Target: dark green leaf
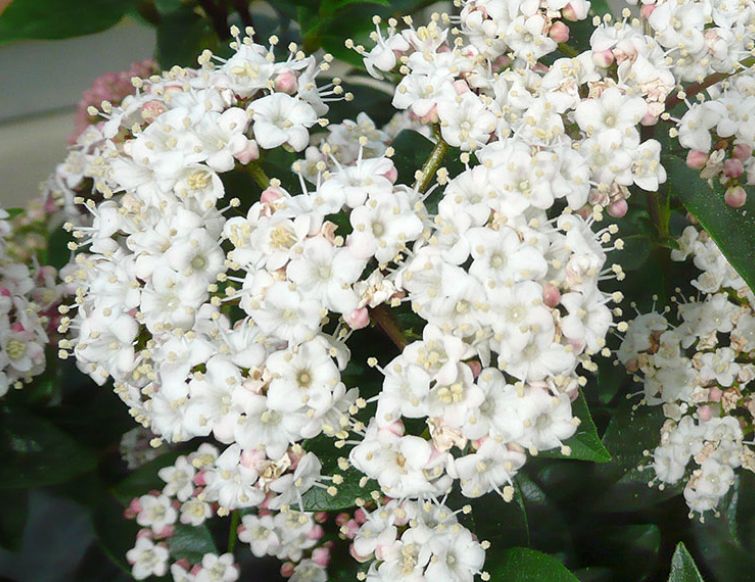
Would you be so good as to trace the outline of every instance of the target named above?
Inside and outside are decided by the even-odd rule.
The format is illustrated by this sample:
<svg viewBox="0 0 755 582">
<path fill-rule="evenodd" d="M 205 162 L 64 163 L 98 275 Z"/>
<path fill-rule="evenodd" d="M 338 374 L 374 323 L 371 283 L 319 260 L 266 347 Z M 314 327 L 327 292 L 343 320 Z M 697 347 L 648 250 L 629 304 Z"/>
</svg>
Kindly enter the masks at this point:
<svg viewBox="0 0 755 582">
<path fill-rule="evenodd" d="M 498 552 L 492 547 L 488 552 L 488 558 L 486 564 L 486 568 L 491 575 L 491 580 L 510 582 L 578 582 L 577 578 L 557 559 L 549 555 L 527 548 L 511 548 L 503 552 Z"/>
<path fill-rule="evenodd" d="M 648 523 L 617 526 L 612 525 L 594 529 L 595 537 L 601 540 L 599 546 L 588 550 L 594 553 L 592 562 L 611 567 L 621 574 L 622 579 L 637 582 L 647 579 L 652 573 L 657 561 L 661 539 L 661 532 L 657 525 Z"/>
<path fill-rule="evenodd" d="M 3 509 L 0 513 L 0 547 L 13 551 L 18 550 L 21 546 L 28 513 L 28 491 L 21 489 L 3 491 Z"/>
<path fill-rule="evenodd" d="M 69 262 L 72 253 L 68 248 L 68 244 L 72 239 L 71 234 L 65 230 L 61 226 L 54 230 L 51 234 L 49 238 L 46 264 L 54 267 L 59 270 Z"/>
<path fill-rule="evenodd" d="M 661 406 L 653 407 L 642 406 L 633 411 L 633 401 L 624 399 L 614 412 L 602 441 L 613 455 L 613 462 L 601 468 L 601 474 L 614 483 L 598 501 L 599 508 L 610 511 L 615 510 L 627 511 L 651 505 L 678 494 L 681 488 L 668 486 L 662 492 L 648 488 L 647 483 L 654 477 L 651 470 L 643 470 L 638 467 L 648 465 L 650 459 L 642 454 L 644 450 L 652 450 L 659 444 L 660 430 L 665 418 Z"/>
<path fill-rule="evenodd" d="M 671 571 L 668 582 L 704 582 L 704 581 L 692 557 L 689 553 L 684 544 L 680 542 L 677 546 L 672 558 Z"/>
<path fill-rule="evenodd" d="M 178 451 L 170 451 L 151 461 L 143 465 L 132 472 L 123 480 L 114 486 L 111 490 L 112 494 L 124 505 L 128 503 L 134 498 L 146 494 L 151 490 L 163 488 L 165 484 L 158 475 L 159 470 L 174 463 L 177 458 L 181 453 Z"/>
<path fill-rule="evenodd" d="M 22 208 L 9 208 L 5 209 L 8 214 L 8 218 L 12 219 L 24 213 L 26 211 Z"/>
<path fill-rule="evenodd" d="M 385 6 L 390 6 L 389 0 L 323 0 L 321 10 L 325 13 L 332 13 L 348 5 L 355 4 L 369 4 Z"/>
<path fill-rule="evenodd" d="M 712 187 L 705 181 L 700 179 L 698 172 L 689 168 L 682 159 L 672 156 L 664 156 L 663 163 L 668 173 L 671 193 L 679 198 L 687 209 L 700 223 L 711 236 L 730 263 L 742 277 L 751 289 L 755 289 L 755 246 L 752 241 L 755 236 L 755 193 L 751 192 L 744 207 L 739 209 L 732 208 L 725 204 L 723 196 L 723 187 L 719 185 Z"/>
<path fill-rule="evenodd" d="M 126 519 L 123 514 L 123 508 L 114 498 L 107 496 L 100 488 L 100 500 L 93 512 L 92 520 L 99 545 L 111 561 L 117 565 L 122 570 L 127 573 L 131 573 L 131 568 L 126 560 L 126 553 L 136 544 L 136 537 L 139 527 L 134 520 Z"/>
<path fill-rule="evenodd" d="M 194 527 L 188 525 L 176 524 L 174 533 L 169 542 L 170 552 L 172 557 L 177 560 L 184 558 L 195 564 L 201 562 L 203 556 L 208 553 L 216 553 L 218 552 L 209 529 L 203 525 Z"/>
<path fill-rule="evenodd" d="M 46 419 L 35 416 L 21 409 L 4 410 L 0 416 L 0 489 L 41 486 L 64 482 L 75 476 L 90 470 L 96 465 L 97 460 L 92 451 L 76 442 L 70 435 L 62 431 Z"/>
<path fill-rule="evenodd" d="M 581 390 L 579 396 L 572 405 L 573 414 L 581 421 L 576 433 L 564 443 L 572 449 L 569 456 L 562 455 L 560 451 L 556 449 L 539 453 L 546 458 L 564 458 L 602 463 L 607 463 L 611 461 L 611 455 L 604 445 L 599 436 L 594 422 L 591 417 L 587 403 Z"/>
<path fill-rule="evenodd" d="M 486 540 L 490 542 L 495 551 L 514 546 L 528 546 L 530 542 L 528 520 L 523 497 L 519 485 L 515 483 L 515 491 L 513 500 L 507 503 L 495 492 L 489 493 L 479 498 L 468 500 L 472 508 L 472 514 L 475 525 L 474 530 L 479 539 Z"/>
<path fill-rule="evenodd" d="M 111 27 L 117 24 L 134 3 L 130 0 L 13 0 L 7 8 L 0 15 L 0 44 L 23 39 L 59 39 L 95 33 Z"/>
<path fill-rule="evenodd" d="M 600 16 L 607 14 L 611 14 L 612 12 L 611 8 L 607 0 L 592 0 L 591 3 L 590 12 Z"/>
<path fill-rule="evenodd" d="M 203 18 L 187 6 L 162 16 L 157 27 L 157 45 L 156 58 L 161 68 L 168 69 L 175 65 L 184 66 L 196 66 L 198 57 L 203 50 L 208 49 L 218 53 L 219 46 L 217 38 L 208 20 Z"/>
<path fill-rule="evenodd" d="M 318 486 L 313 487 L 302 496 L 303 507 L 304 511 L 334 511 L 355 507 L 357 498 L 368 499 L 371 491 L 380 489 L 374 481 L 367 481 L 364 487 L 359 485 L 364 475 L 352 466 L 344 472 L 338 468 L 338 457 L 343 456 L 344 451 L 334 446 L 334 439 L 321 434 L 321 436 L 306 442 L 302 445 L 306 451 L 315 453 L 322 463 L 322 474 L 331 476 L 337 474 L 343 476 L 343 482 L 336 486 L 337 491 L 335 496 L 330 495 L 326 489 Z"/>
</svg>

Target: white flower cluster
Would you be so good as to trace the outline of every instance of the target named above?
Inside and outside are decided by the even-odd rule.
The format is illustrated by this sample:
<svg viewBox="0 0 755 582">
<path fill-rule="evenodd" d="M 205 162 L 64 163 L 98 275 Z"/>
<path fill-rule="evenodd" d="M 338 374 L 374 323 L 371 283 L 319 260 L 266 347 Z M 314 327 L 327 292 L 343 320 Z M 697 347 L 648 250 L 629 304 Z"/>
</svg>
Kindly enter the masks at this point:
<svg viewBox="0 0 755 582">
<path fill-rule="evenodd" d="M 369 582 L 392 582 L 398 580 L 438 580 L 460 582 L 472 582 L 478 574 L 484 580 L 490 580 L 489 575 L 482 570 L 485 559 L 485 550 L 491 545 L 487 542 L 478 542 L 472 533 L 459 521 L 458 514 L 470 508 L 455 512 L 440 502 L 425 502 L 389 500 L 384 506 L 380 504 L 372 511 L 358 510 L 359 526 L 355 529 L 342 526 L 342 533 L 352 540 L 351 555 L 360 562 L 371 562 L 367 573 L 360 578 Z"/>
<path fill-rule="evenodd" d="M 197 527 L 227 507 L 247 507 L 249 499 L 267 496 L 258 514 L 244 514 L 237 538 L 249 544 L 253 554 L 258 557 L 269 555 L 288 562 L 282 570 L 292 569 L 286 576 L 299 572 L 300 579 L 307 580 L 301 572 L 317 565 L 324 574 L 331 555 L 327 547 L 316 547 L 325 530 L 315 521 L 315 515 L 291 510 L 275 511 L 272 507 L 281 507 L 276 501 L 281 499 L 277 492 L 289 490 L 291 481 L 308 478 L 300 468 L 306 468 L 313 460 L 313 455 L 299 451 L 299 458 L 291 454 L 276 464 L 265 460 L 264 455 L 240 454 L 237 446 L 228 447 L 221 455 L 216 447 L 206 443 L 190 454 L 179 456 L 173 464 L 160 469 L 158 475 L 165 484 L 162 490 L 148 493 L 132 500 L 126 511 L 126 516 L 135 520 L 140 527 L 135 548 L 128 555 L 135 579 L 142 579 L 152 574 L 163 575 L 167 570 L 170 555 L 164 549 L 175 532 L 176 526 Z M 232 582 L 238 578 L 238 567 L 234 565 L 231 553 L 220 557 L 210 554 L 204 556 L 200 564 L 192 564 L 183 559 L 171 564 L 170 571 L 174 580 L 182 582 L 202 582 L 206 580 L 220 580 Z M 265 493 L 252 486 L 260 481 L 266 482 Z"/>
<path fill-rule="evenodd" d="M 691 105 L 678 122 L 678 136 L 681 146 L 691 149 L 687 155 L 688 167 L 701 170 L 701 178 L 711 180 L 718 178 L 726 188 L 725 202 L 735 208 L 741 207 L 746 203 L 747 194 L 742 184 L 755 185 L 755 157 L 752 152 L 755 145 L 755 130 L 750 120 L 755 113 L 755 71 L 750 69 L 708 89 L 708 99 Z"/>
<path fill-rule="evenodd" d="M 23 256 L 23 261 L 16 257 L 16 249 L 24 249 L 20 241 L 13 240 L 15 236 L 8 212 L 0 208 L 0 397 L 4 396 L 11 387 L 19 388 L 44 372 L 46 365 L 45 348 L 48 342 L 48 327 L 62 294 L 58 284 L 56 270 L 48 266 L 40 266 L 34 256 Z"/>
<path fill-rule="evenodd" d="M 680 241 L 681 250 L 671 252 L 673 260 L 684 261 L 691 253 L 695 266 L 704 272 L 692 283 L 702 294 L 677 303 L 678 323 L 671 323 L 665 315 L 653 312 L 641 315 L 632 321 L 617 357 L 644 387 L 642 402 L 647 405 L 662 405 L 666 421 L 661 431 L 661 443 L 652 453 L 652 468 L 660 485 L 684 483 L 684 495 L 691 512 L 702 514 L 717 507 L 720 500 L 729 490 L 735 479 L 734 470 L 741 466 L 755 472 L 755 452 L 745 438 L 744 427 L 751 427 L 755 413 L 755 398 L 752 394 L 751 382 L 755 374 L 755 317 L 753 296 L 742 279 L 737 275 L 712 241 L 694 227 L 688 226 Z"/>
<path fill-rule="evenodd" d="M 385 37 L 379 27 L 374 36 L 377 44 L 370 52 L 358 46 L 368 68 L 375 76 L 398 69 L 401 80 L 394 93 L 393 106 L 426 123 L 438 123 L 443 140 L 464 150 L 474 150 L 493 140 L 507 144 L 520 167 L 518 177 L 525 190 L 541 188 L 551 197 L 566 197 L 573 209 L 589 204 L 609 207 L 610 214 L 624 215 L 629 186 L 634 185 L 652 192 L 667 178 L 660 161 L 660 144 L 654 140 L 641 141 L 639 123 L 654 123 L 663 111 L 664 98 L 673 89 L 674 79 L 663 59 L 663 51 L 652 38 L 641 34 L 639 24 L 619 23 L 614 27 L 599 25 L 592 39 L 592 49 L 572 57 L 556 59 L 550 67 L 534 61 L 557 50 L 559 44 L 548 35 L 568 38 L 568 28 L 559 17 L 584 19 L 590 3 L 484 1 L 466 1 L 458 21 L 446 15 L 435 15 L 427 26 L 408 28 L 398 32 L 392 19 Z M 534 205 L 547 209 L 550 201 L 540 199 Z M 619 60 L 618 71 L 610 65 Z"/>
<path fill-rule="evenodd" d="M 509 498 L 511 491 L 503 491 L 525 460 L 525 454 L 561 447 L 568 454 L 563 442 L 574 434 L 578 421 L 571 413 L 571 403 L 584 379 L 576 374 L 579 364 L 593 370 L 592 356 L 604 350 L 606 334 L 614 322 L 609 302 L 622 299 L 620 294 L 606 295 L 597 287 L 602 278 L 622 276 L 620 267 L 604 268 L 615 227 L 592 231 L 593 218 L 585 219 L 567 209 L 553 220 L 545 212 L 554 205 L 553 183 L 532 183 L 533 189 L 523 186 L 536 161 L 507 141 L 487 145 L 476 153 L 482 164 L 466 169 L 446 184 L 429 238 L 416 243 L 403 266 L 394 272 L 395 282 L 425 324 L 422 340 L 411 343 L 381 371 L 386 375 L 382 391 L 376 396 L 377 410 L 361 441 L 350 453 L 351 464 L 378 481 L 384 493 L 395 498 L 426 498 L 444 495 L 454 478 L 460 480 L 463 494 L 473 498 L 495 490 Z M 430 429 L 431 440 L 406 434 L 403 419 L 425 419 Z"/>
</svg>

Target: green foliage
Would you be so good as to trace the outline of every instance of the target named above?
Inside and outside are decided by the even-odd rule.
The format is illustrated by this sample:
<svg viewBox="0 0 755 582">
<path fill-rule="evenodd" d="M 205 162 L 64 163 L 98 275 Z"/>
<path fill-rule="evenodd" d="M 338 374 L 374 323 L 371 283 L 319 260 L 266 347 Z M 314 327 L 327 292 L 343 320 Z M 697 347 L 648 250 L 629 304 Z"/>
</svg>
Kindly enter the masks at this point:
<svg viewBox="0 0 755 582">
<path fill-rule="evenodd" d="M 672 156 L 664 156 L 663 163 L 667 170 L 671 192 L 680 199 L 686 208 L 700 223 L 710 235 L 731 264 L 748 284 L 751 289 L 755 289 L 755 247 L 752 243 L 755 230 L 755 193 L 750 192 L 745 206 L 740 209 L 734 209 L 725 204 L 723 197 L 723 187 L 717 184 L 713 187 L 705 181 L 700 179 L 698 171 L 689 168 L 682 159 Z"/>
<path fill-rule="evenodd" d="M 557 559 L 547 554 L 527 548 L 515 547 L 502 552 L 489 551 L 486 568 L 491 575 L 491 579 L 509 582 L 578 582 L 577 578 Z"/>
<path fill-rule="evenodd" d="M 19 408 L 11 410 L 6 408 L 0 412 L 0 457 L 3 461 L 0 467 L 0 489 L 26 488 L 61 483 L 90 470 L 96 465 L 97 460 L 94 452 L 46 419 Z"/>
<path fill-rule="evenodd" d="M 209 530 L 205 525 L 195 526 L 176 524 L 173 536 L 170 538 L 169 545 L 171 556 L 177 560 L 185 558 L 192 563 L 199 563 L 204 555 L 208 553 L 217 553 L 217 548 Z"/>
<path fill-rule="evenodd" d="M 23 489 L 14 489 L 16 490 L 3 491 L 4 502 L 3 509 L 0 513 L 0 547 L 13 551 L 18 550 L 21 545 L 28 512 L 28 491 Z"/>
<path fill-rule="evenodd" d="M 169 11 L 162 14 L 157 25 L 157 38 L 156 59 L 161 67 L 167 69 L 175 65 L 184 66 L 196 66 L 198 57 L 205 48 L 217 53 L 221 46 L 219 41 L 209 21 L 201 16 L 190 7 L 184 6 Z"/>
<path fill-rule="evenodd" d="M 84 35 L 102 31 L 117 24 L 136 2 L 129 0 L 14 0 L 0 15 L 0 44 L 17 40 L 32 39 L 59 39 Z"/>
<path fill-rule="evenodd" d="M 692 557 L 686 548 L 684 544 L 680 542 L 677 546 L 672 558 L 671 571 L 668 582 L 704 582 L 704 581 Z"/>
<path fill-rule="evenodd" d="M 573 414 L 581 421 L 576 433 L 564 443 L 572 449 L 571 454 L 567 456 L 562 455 L 560 451 L 556 449 L 539 453 L 545 458 L 564 458 L 601 463 L 607 463 L 611 461 L 611 454 L 606 448 L 598 435 L 596 426 L 591 416 L 584 395 L 581 390 L 579 396 L 572 404 Z"/>
<path fill-rule="evenodd" d="M 512 501 L 506 502 L 494 491 L 474 500 L 468 500 L 472 508 L 472 517 L 474 521 L 474 531 L 479 539 L 490 541 L 493 552 L 504 548 L 514 546 L 528 546 L 530 542 L 530 534 L 527 514 L 523 495 L 519 485 L 515 483 L 514 488 L 515 492 Z"/>
</svg>

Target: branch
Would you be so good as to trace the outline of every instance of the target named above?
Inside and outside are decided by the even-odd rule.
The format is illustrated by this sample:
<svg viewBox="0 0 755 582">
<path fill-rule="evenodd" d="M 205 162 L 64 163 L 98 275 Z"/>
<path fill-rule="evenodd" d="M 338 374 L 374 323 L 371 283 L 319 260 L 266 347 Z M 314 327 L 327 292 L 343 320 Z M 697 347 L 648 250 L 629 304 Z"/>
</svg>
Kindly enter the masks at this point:
<svg viewBox="0 0 755 582">
<path fill-rule="evenodd" d="M 424 164 L 421 170 L 421 175 L 417 181 L 415 187 L 419 193 L 425 192 L 434 178 L 437 171 L 440 167 L 443 160 L 449 148 L 448 144 L 440 137 L 440 132 L 436 130 L 436 135 L 437 141 L 430 155 Z"/>
<path fill-rule="evenodd" d="M 755 64 L 755 57 L 750 57 L 737 64 L 742 67 L 729 73 L 718 73 L 712 74 L 707 77 L 701 82 L 690 85 L 684 90 L 686 99 L 694 96 L 712 86 L 751 67 Z M 665 110 L 668 111 L 683 100 L 679 98 L 678 93 L 667 97 L 665 104 Z"/>
<path fill-rule="evenodd" d="M 270 179 L 265 172 L 261 166 L 254 162 L 250 162 L 247 167 L 249 173 L 254 180 L 263 190 L 269 187 L 270 183 Z"/>
<path fill-rule="evenodd" d="M 210 20 L 217 36 L 222 40 L 230 38 L 230 31 L 228 26 L 227 15 L 222 6 L 216 4 L 211 0 L 198 0 L 198 3 L 204 11 Z"/>
<path fill-rule="evenodd" d="M 237 539 L 237 532 L 240 520 L 241 515 L 239 510 L 235 510 L 231 512 L 231 520 L 228 539 L 227 546 L 227 553 L 233 554 L 236 545 Z"/>
<path fill-rule="evenodd" d="M 408 343 L 407 339 L 404 335 L 388 306 L 383 303 L 374 308 L 370 309 L 370 318 L 400 350 L 404 349 Z"/>
</svg>

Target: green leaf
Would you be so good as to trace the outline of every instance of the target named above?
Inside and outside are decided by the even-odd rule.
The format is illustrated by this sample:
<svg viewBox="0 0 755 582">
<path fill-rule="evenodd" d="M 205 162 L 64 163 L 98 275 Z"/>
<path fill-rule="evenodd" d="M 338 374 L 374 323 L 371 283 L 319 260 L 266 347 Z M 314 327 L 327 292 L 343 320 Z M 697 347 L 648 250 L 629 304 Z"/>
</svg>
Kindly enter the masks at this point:
<svg viewBox="0 0 755 582">
<path fill-rule="evenodd" d="M 21 547 L 28 511 L 28 490 L 17 489 L 3 492 L 3 509 L 0 513 L 0 547 L 13 551 L 17 550 Z"/>
<path fill-rule="evenodd" d="M 96 466 L 97 460 L 92 451 L 76 442 L 70 435 L 62 431 L 46 419 L 31 414 L 21 409 L 16 408 L 12 410 L 5 409 L 0 416 L 0 489 L 27 488 L 61 483 L 90 470 Z"/>
<path fill-rule="evenodd" d="M 469 500 L 475 525 L 475 533 L 479 539 L 486 540 L 498 551 L 506 547 L 519 546 L 526 546 L 530 544 L 528 520 L 523 495 L 519 486 L 515 481 L 514 486 L 515 491 L 513 500 L 507 503 L 497 493 L 492 492 L 478 498 Z"/>
<path fill-rule="evenodd" d="M 332 13 L 348 5 L 357 4 L 369 4 L 385 6 L 390 6 L 389 0 L 323 0 L 321 9 L 323 13 Z"/>
<path fill-rule="evenodd" d="M 181 453 L 178 451 L 170 451 L 136 469 L 111 489 L 112 494 L 123 504 L 127 504 L 134 498 L 146 494 L 151 490 L 163 488 L 165 484 L 158 475 L 159 470 L 174 463 L 177 458 Z"/>
<path fill-rule="evenodd" d="M 0 44 L 23 39 L 59 39 L 90 34 L 110 28 L 119 22 L 134 3 L 130 0 L 13 0 L 10 4 L 0 15 Z"/>
<path fill-rule="evenodd" d="M 578 582 L 577 578 L 557 559 L 549 555 L 531 549 L 518 547 L 509 549 L 501 553 L 497 552 L 492 548 L 488 552 L 488 559 L 486 563 L 486 568 L 491 575 L 491 580 L 510 582 Z M 490 566 L 491 558 L 494 563 Z"/>
<path fill-rule="evenodd" d="M 596 15 L 602 16 L 606 14 L 611 14 L 612 12 L 611 8 L 607 0 L 592 0 L 591 3 L 590 12 Z"/>
<path fill-rule="evenodd" d="M 47 259 L 45 263 L 59 270 L 69 262 L 72 252 L 68 248 L 68 244 L 72 239 L 71 234 L 60 226 L 51 233 L 48 242 Z"/>
<path fill-rule="evenodd" d="M 337 474 L 343 477 L 343 482 L 336 486 L 337 492 L 335 496 L 331 496 L 324 487 L 315 486 L 302 495 L 302 502 L 303 510 L 308 512 L 327 511 L 335 511 L 355 507 L 357 498 L 367 499 L 372 490 L 379 490 L 379 486 L 373 480 L 368 480 L 364 487 L 360 486 L 360 482 L 364 475 L 352 466 L 344 472 L 338 468 L 338 459 L 342 452 L 334 447 L 334 439 L 321 434 L 321 436 L 304 443 L 303 447 L 306 451 L 315 453 L 322 463 L 322 475 L 333 475 Z"/>
<path fill-rule="evenodd" d="M 157 27 L 157 41 L 156 58 L 161 68 L 168 69 L 175 65 L 184 66 L 196 66 L 199 55 L 206 48 L 218 54 L 220 46 L 216 35 L 207 19 L 203 18 L 189 7 L 183 7 L 175 11 L 165 14 L 161 17 Z"/>
<path fill-rule="evenodd" d="M 613 511 L 629 511 L 651 505 L 678 494 L 681 486 L 667 486 L 663 491 L 649 489 L 647 484 L 653 477 L 652 471 L 638 468 L 648 464 L 649 459 L 643 455 L 643 450 L 652 450 L 658 445 L 660 438 L 660 430 L 665 418 L 661 407 L 642 406 L 633 411 L 633 401 L 624 399 L 614 412 L 603 438 L 603 444 L 613 453 L 613 462 L 600 468 L 601 474 L 614 484 L 608 488 L 597 503 L 602 510 Z"/>
<path fill-rule="evenodd" d="M 209 529 L 205 525 L 197 526 L 192 526 L 181 524 L 176 524 L 173 536 L 169 540 L 170 555 L 176 560 L 185 558 L 194 564 L 201 562 L 203 555 L 210 553 L 217 553 L 217 549 Z"/>
<path fill-rule="evenodd" d="M 677 545 L 672 558 L 671 571 L 668 582 L 704 582 L 704 581 L 692 557 L 682 542 Z"/>
<path fill-rule="evenodd" d="M 26 211 L 22 208 L 9 208 L 5 209 L 8 214 L 8 218 L 12 219 L 24 213 Z"/>
<path fill-rule="evenodd" d="M 687 167 L 685 161 L 674 156 L 663 156 L 663 163 L 668 173 L 671 193 L 679 198 L 687 209 L 700 223 L 710 235 L 729 262 L 742 277 L 751 289 L 755 289 L 755 247 L 752 243 L 755 233 L 755 193 L 750 191 L 745 206 L 739 209 L 732 208 L 725 204 L 723 196 L 723 187 L 717 183 L 714 188 L 699 177 L 698 172 Z"/>
<path fill-rule="evenodd" d="M 576 433 L 563 444 L 571 448 L 571 454 L 567 457 L 558 450 L 543 451 L 539 454 L 546 458 L 561 458 L 594 462 L 599 463 L 609 463 L 612 458 L 610 452 L 606 448 L 598 435 L 596 426 L 590 414 L 589 408 L 581 390 L 579 396 L 572 404 L 573 414 L 581 421 Z"/>
<path fill-rule="evenodd" d="M 115 499 L 106 495 L 100 486 L 98 493 L 100 497 L 99 502 L 93 510 L 92 521 L 99 546 L 111 561 L 126 573 L 131 574 L 131 568 L 126 559 L 126 553 L 136 544 L 136 536 L 140 528 L 135 520 L 126 519 L 123 514 L 123 508 Z"/>
</svg>

